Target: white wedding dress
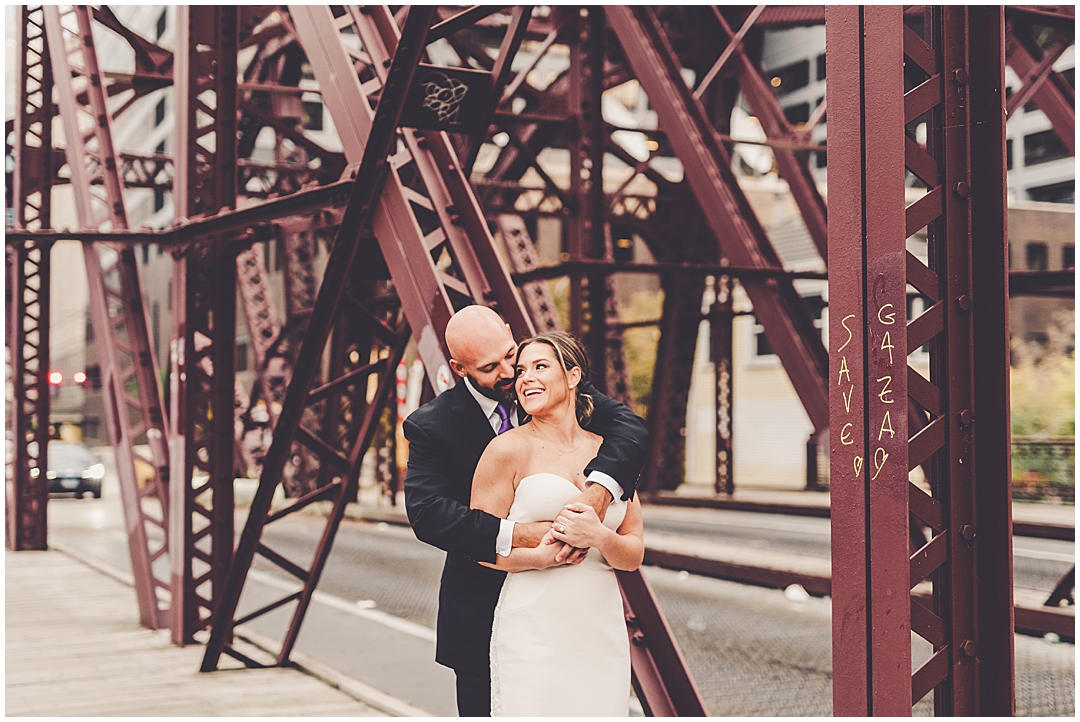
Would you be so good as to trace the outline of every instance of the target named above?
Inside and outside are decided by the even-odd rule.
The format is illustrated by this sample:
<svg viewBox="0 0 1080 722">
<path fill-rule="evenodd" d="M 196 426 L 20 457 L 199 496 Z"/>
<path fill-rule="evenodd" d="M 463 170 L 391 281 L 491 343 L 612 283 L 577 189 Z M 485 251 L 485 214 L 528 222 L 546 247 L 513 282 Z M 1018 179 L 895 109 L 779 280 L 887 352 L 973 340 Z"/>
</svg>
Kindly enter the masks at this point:
<svg viewBox="0 0 1080 722">
<path fill-rule="evenodd" d="M 619 587 L 614 572 L 595 548 L 580 564 L 507 574 L 495 614 L 491 642 L 491 712 L 493 716 L 628 716 L 631 675 L 629 642 Z M 552 473 L 539 473 L 521 479 L 507 518 L 518 523 L 554 519 L 567 501 L 580 491 L 571 481 Z M 625 517 L 627 502 L 617 499 L 610 504 L 603 525 L 616 530 Z"/>
</svg>

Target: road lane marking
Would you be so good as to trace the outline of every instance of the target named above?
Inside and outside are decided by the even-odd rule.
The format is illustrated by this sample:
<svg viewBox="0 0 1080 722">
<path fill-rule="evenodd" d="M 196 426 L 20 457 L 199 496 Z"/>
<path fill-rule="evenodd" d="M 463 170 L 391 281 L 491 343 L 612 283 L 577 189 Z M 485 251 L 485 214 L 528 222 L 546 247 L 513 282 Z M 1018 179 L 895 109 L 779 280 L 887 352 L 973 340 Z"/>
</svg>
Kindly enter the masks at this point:
<svg viewBox="0 0 1080 722">
<path fill-rule="evenodd" d="M 382 611 L 377 609 L 363 608 L 356 603 L 345 600 L 327 593 L 315 590 L 312 599 L 327 606 L 382 625 L 432 643 L 436 642 L 436 632 L 427 627 Z M 301 584 L 278 578 L 266 572 L 255 570 L 250 570 L 247 577 L 289 593 L 293 593 L 304 588 Z"/>
</svg>

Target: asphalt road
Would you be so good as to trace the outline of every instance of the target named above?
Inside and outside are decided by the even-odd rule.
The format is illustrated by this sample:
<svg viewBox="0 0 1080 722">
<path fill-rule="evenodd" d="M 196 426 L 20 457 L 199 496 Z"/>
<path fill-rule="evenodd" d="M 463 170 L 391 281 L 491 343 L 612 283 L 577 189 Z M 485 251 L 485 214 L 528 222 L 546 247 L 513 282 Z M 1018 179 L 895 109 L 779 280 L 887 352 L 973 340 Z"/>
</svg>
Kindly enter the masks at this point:
<svg viewBox="0 0 1080 722">
<path fill-rule="evenodd" d="M 818 716 L 831 714 L 831 618 L 829 598 L 793 601 L 780 592 L 648 567 L 646 572 L 712 715 Z M 431 661 L 438 583 L 443 553 L 417 541 L 408 528 L 346 520 L 342 525 L 296 649 L 440 715 L 453 715 L 452 676 Z M 827 522 L 731 512 L 697 512 L 684 519 L 687 510 L 664 510 L 663 518 L 646 517 L 646 528 L 666 529 L 671 524 L 681 533 L 726 534 L 746 545 L 828 554 Z M 1017 635 L 1016 639 L 1017 711 L 1021 715 L 1072 716 L 1075 709 L 1075 647 Z M 130 569 L 118 501 L 107 489 L 104 500 L 53 499 L 50 503 L 50 537 L 122 569 Z M 269 527 L 263 541 L 276 551 L 306 567 L 324 524 L 319 515 L 295 514 Z M 241 612 L 293 588 L 294 581 L 265 561 L 258 561 L 241 600 Z M 289 616 L 282 609 L 254 623 L 260 632 L 280 640 Z M 916 665 L 928 656 L 929 649 L 917 640 L 912 650 Z M 928 698 L 915 707 L 915 714 L 931 714 Z"/>
</svg>

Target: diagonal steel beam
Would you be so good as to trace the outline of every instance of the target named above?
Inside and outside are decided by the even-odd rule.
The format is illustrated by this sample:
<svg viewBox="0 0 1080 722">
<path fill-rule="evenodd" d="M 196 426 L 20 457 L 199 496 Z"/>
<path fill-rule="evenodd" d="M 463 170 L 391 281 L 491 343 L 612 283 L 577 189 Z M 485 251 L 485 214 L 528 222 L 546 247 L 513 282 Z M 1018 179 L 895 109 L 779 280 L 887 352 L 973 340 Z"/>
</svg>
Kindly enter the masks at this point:
<svg viewBox="0 0 1080 722">
<path fill-rule="evenodd" d="M 807 165 L 807 155 L 774 146 L 773 150 L 780 176 L 788 183 L 792 196 L 799 208 L 808 231 L 822 259 L 827 259 L 827 238 L 826 207 Z M 735 52 L 742 67 L 740 78 L 742 92 L 760 120 L 762 128 L 769 139 L 787 139 L 796 138 L 800 135 L 791 128 L 773 91 L 747 53 L 743 45 L 734 41 L 736 34 L 731 28 L 722 12 L 714 6 L 714 14 L 724 33 L 735 47 Z"/>
<path fill-rule="evenodd" d="M 1057 134 L 1071 153 L 1075 155 L 1075 98 L 1065 90 L 1070 87 L 1065 79 L 1052 70 L 1042 82 L 1038 82 L 1032 90 L 1031 98 L 1047 117 Z M 1039 62 L 1018 39 L 1013 29 L 1014 20 L 1006 23 L 1005 54 L 1007 63 L 1022 80 L 1032 74 Z"/>
<path fill-rule="evenodd" d="M 412 8 L 390 67 L 385 87 L 374 115 L 348 205 L 330 256 L 304 341 L 300 350 L 273 441 L 265 461 L 263 474 L 215 612 L 211 635 L 201 667 L 203 672 L 217 669 L 220 656 L 230 643 L 236 610 L 243 585 L 254 558 L 275 490 L 279 483 L 303 414 L 310 383 L 317 369 L 360 245 L 359 241 L 375 210 L 390 168 L 387 156 L 397 138 L 396 129 L 406 95 L 421 54 L 434 8 Z M 345 492 L 358 481 L 360 452 L 354 451 L 348 478 L 343 484 L 309 576 L 278 659 L 279 666 L 287 661 L 307 607 L 312 597 L 344 508 Z M 375 426 L 368 421 L 366 433 L 373 433 Z M 385 376 L 393 378 L 392 367 Z"/>
<path fill-rule="evenodd" d="M 608 21 L 626 52 L 628 61 L 645 90 L 680 161 L 712 233 L 734 265 L 747 265 L 765 268 L 780 267 L 779 260 L 731 171 L 729 159 L 702 107 L 682 81 L 676 56 L 667 42 L 654 11 L 646 7 L 613 6 L 607 9 Z M 746 280 L 742 283 L 815 429 L 823 432 L 828 426 L 827 356 L 807 307 L 789 283 Z"/>
<path fill-rule="evenodd" d="M 84 244 L 95 341 L 102 363 L 106 416 L 115 453 L 142 624 L 153 629 L 167 627 L 166 614 L 156 592 L 168 585 L 153 568 L 153 560 L 165 553 L 168 518 L 168 438 L 135 257 L 133 247 L 112 248 L 102 243 Z M 66 151 L 79 226 L 84 229 L 123 230 L 127 228 L 121 179 L 111 133 L 111 120 L 94 43 L 90 8 L 78 5 L 61 11 L 58 6 L 45 7 L 45 24 L 54 71 L 58 103 L 65 128 Z M 133 447 L 145 439 L 151 450 L 150 459 L 144 459 L 154 470 L 153 481 L 140 490 L 135 471 L 136 452 Z"/>
</svg>

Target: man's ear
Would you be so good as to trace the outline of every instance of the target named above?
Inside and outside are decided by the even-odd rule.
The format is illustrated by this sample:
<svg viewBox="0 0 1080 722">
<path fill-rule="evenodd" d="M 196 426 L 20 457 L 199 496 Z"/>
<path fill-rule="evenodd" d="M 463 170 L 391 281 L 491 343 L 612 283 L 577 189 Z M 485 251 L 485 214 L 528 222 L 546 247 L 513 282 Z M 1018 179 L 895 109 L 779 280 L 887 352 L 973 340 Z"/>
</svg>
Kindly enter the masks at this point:
<svg viewBox="0 0 1080 722">
<path fill-rule="evenodd" d="M 465 369 L 459 362 L 454 359 L 450 359 L 449 364 L 454 373 L 460 377 L 464 378 L 468 375 Z"/>
</svg>

